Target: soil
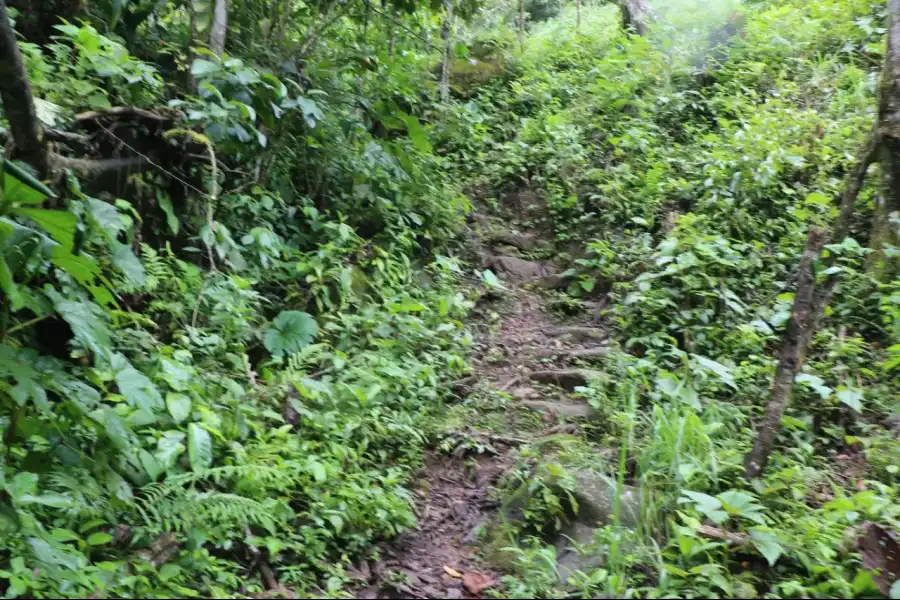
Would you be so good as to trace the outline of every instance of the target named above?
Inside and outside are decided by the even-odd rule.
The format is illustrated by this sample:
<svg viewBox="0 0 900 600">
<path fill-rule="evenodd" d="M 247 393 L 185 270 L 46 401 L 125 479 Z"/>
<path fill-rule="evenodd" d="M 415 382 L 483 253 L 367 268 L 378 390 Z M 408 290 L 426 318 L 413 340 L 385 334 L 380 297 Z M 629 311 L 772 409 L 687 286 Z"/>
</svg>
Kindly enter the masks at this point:
<svg viewBox="0 0 900 600">
<path fill-rule="evenodd" d="M 495 515 L 500 503 L 491 496 L 491 489 L 511 464 L 510 449 L 543 434 L 523 433 L 524 438 L 486 435 L 497 454 L 482 454 L 472 461 L 442 454 L 430 454 L 419 477 L 422 483 L 416 490 L 418 526 L 383 547 L 381 560 L 376 565 L 360 564 L 357 576 L 370 584 L 359 591 L 358 598 L 483 598 L 484 590 L 501 585 L 502 572 L 485 562 L 479 554 L 478 533 Z M 544 418 L 549 423 L 547 433 L 578 426 L 567 423 L 552 427 L 563 415 L 578 414 L 552 410 L 554 402 L 570 409 L 580 401 L 565 398 L 566 392 L 552 383 L 545 385 L 532 381 L 531 372 L 561 371 L 580 365 L 579 356 L 601 355 L 609 336 L 586 314 L 579 320 L 565 322 L 550 310 L 539 289 L 544 270 L 536 269 L 529 275 L 497 273 L 506 277 L 504 292 L 486 294 L 475 308 L 473 327 L 476 332 L 475 356 L 472 360 L 473 375 L 454 385 L 454 390 L 464 395 L 481 385 L 510 394 L 515 401 L 536 411 L 546 406 Z M 474 218 L 489 246 L 491 236 L 504 239 L 486 217 Z M 492 265 L 499 256 L 489 254 L 485 262 Z M 538 240 L 538 233 L 514 234 Z"/>
</svg>

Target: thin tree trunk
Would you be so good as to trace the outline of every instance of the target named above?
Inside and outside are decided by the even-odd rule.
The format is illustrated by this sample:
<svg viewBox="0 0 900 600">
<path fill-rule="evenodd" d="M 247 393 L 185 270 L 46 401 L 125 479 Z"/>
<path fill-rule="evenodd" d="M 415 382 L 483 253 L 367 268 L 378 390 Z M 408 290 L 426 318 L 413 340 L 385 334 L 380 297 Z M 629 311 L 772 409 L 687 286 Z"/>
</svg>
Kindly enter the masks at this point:
<svg viewBox="0 0 900 600">
<path fill-rule="evenodd" d="M 37 116 L 33 97 L 21 55 L 17 45 L 16 36 L 11 25 L 5 0 L 0 0 L 0 96 L 18 154 L 38 171 L 40 177 L 46 177 L 49 171 L 48 150 L 44 140 L 43 127 Z"/>
<path fill-rule="evenodd" d="M 758 477 L 762 472 L 773 449 L 776 434 L 779 428 L 781 419 L 792 393 L 795 377 L 805 361 L 813 323 L 815 292 L 815 279 L 814 262 L 818 257 L 826 238 L 825 229 L 817 227 L 811 227 L 808 234 L 806 249 L 801 258 L 797 274 L 797 288 L 791 318 L 784 336 L 782 349 L 768 404 L 763 421 L 758 428 L 758 434 L 751 452 L 746 456 L 745 467 L 747 476 L 751 478 Z"/>
<path fill-rule="evenodd" d="M 210 38 L 210 50 L 218 56 L 222 55 L 225 48 L 228 23 L 228 0 L 215 0 L 214 10 Z"/>
<path fill-rule="evenodd" d="M 580 31 L 581 25 L 581 11 L 582 5 L 581 0 L 576 0 L 577 17 L 576 26 L 576 31 Z"/>
<path fill-rule="evenodd" d="M 646 35 L 651 18 L 651 12 L 647 0 L 621 0 L 620 4 L 623 20 L 623 24 L 626 29 L 633 28 L 639 35 L 644 36 Z"/>
<path fill-rule="evenodd" d="M 900 0 L 887 0 L 889 18 L 887 52 L 879 92 L 879 109 L 878 120 L 864 143 L 860 148 L 857 163 L 847 176 L 838 216 L 831 237 L 832 243 L 839 244 L 849 234 L 856 203 L 869 166 L 880 159 L 885 179 L 885 203 L 895 207 L 900 200 L 900 161 L 897 157 L 900 150 Z M 804 262 L 809 251 L 813 233 L 811 229 L 807 249 L 798 274 L 798 289 L 791 322 L 785 335 L 785 342 L 765 418 L 759 429 L 758 437 L 745 462 L 746 474 L 752 478 L 761 474 L 771 452 L 782 412 L 787 403 L 796 373 L 802 364 L 813 335 L 822 326 L 826 308 L 834 295 L 839 273 L 828 274 L 825 282 L 813 292 L 811 308 L 807 308 L 808 294 Z M 836 260 L 832 254 L 825 262 L 825 266 L 832 266 Z"/>
<path fill-rule="evenodd" d="M 519 0 L 519 5 L 518 34 L 520 49 L 522 52 L 524 48 L 525 18 L 525 0 Z"/>
<path fill-rule="evenodd" d="M 282 0 L 281 5 L 281 9 L 279 13 L 278 23 L 276 29 L 276 39 L 280 42 L 284 41 L 287 23 L 290 13 L 290 0 Z"/>
<path fill-rule="evenodd" d="M 887 257 L 883 251 L 885 245 L 900 245 L 900 234 L 897 223 L 892 221 L 900 211 L 900 0 L 888 0 L 889 18 L 887 49 L 880 87 L 879 104 L 879 132 L 881 136 L 881 146 L 879 155 L 883 176 L 883 197 L 877 206 L 873 224 L 871 245 L 875 264 L 879 277 L 890 280 L 900 269 L 898 258 Z"/>
<path fill-rule="evenodd" d="M 187 5 L 189 13 L 189 25 L 187 51 L 188 60 L 191 65 L 196 57 L 193 47 L 196 43 L 197 35 L 197 12 L 194 4 L 194 0 L 188 0 Z M 197 91 L 197 81 L 189 64 L 187 71 L 187 80 L 188 90 L 193 93 Z"/>
<path fill-rule="evenodd" d="M 391 13 L 390 29 L 389 40 L 389 44 L 388 53 L 389 57 L 393 57 L 395 52 L 396 44 L 396 35 L 398 15 L 398 11 L 396 7 L 394 7 Z"/>
<path fill-rule="evenodd" d="M 441 30 L 441 36 L 443 43 L 443 56 L 441 68 L 440 93 L 441 102 L 447 102 L 450 98 L 450 84 L 451 50 L 453 18 L 453 0 L 444 0 L 445 10 L 446 8 L 444 20 Z"/>
</svg>

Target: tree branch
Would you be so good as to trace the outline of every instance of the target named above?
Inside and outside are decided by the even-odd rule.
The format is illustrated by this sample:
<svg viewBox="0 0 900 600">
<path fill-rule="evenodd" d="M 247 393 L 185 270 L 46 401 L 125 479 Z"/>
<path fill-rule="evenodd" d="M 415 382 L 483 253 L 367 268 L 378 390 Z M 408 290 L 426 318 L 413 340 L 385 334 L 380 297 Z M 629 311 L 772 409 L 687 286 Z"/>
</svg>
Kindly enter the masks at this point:
<svg viewBox="0 0 900 600">
<path fill-rule="evenodd" d="M 125 106 L 123 107 L 114 107 L 107 109 L 83 112 L 76 115 L 74 119 L 78 122 L 93 120 L 105 117 L 123 117 L 132 116 L 159 122 L 168 122 L 172 120 L 171 117 L 147 110 L 131 106 Z"/>
<path fill-rule="evenodd" d="M 14 32 L 12 28 L 5 0 L 0 0 L 0 97 L 8 120 L 15 144 L 23 159 L 37 169 L 41 178 L 46 177 L 49 171 L 48 154 L 41 123 L 38 119 L 30 86 Z"/>
</svg>

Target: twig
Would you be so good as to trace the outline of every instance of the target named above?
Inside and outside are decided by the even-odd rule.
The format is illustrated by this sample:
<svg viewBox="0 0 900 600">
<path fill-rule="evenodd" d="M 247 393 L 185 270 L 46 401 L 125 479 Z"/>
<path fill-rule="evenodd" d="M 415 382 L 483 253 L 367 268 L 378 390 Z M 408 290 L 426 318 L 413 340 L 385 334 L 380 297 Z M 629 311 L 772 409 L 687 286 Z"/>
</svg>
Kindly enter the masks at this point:
<svg viewBox="0 0 900 600">
<path fill-rule="evenodd" d="M 143 109 L 128 106 L 130 107 L 114 107 L 107 109 L 83 112 L 76 115 L 75 120 L 79 122 L 91 120 L 106 117 L 134 116 L 159 122 L 166 122 L 171 121 L 171 117 L 163 115 Z"/>
<path fill-rule="evenodd" d="M 197 322 L 200 305 L 205 289 L 207 281 L 205 277 L 202 282 L 200 291 L 199 292 L 192 312 L 191 325 L 192 328 L 196 328 L 196 324 Z"/>
<path fill-rule="evenodd" d="M 451 435 L 464 436 L 469 436 L 483 438 L 493 442 L 503 443 L 510 445 L 519 445 L 531 443 L 531 440 L 518 437 L 497 435 L 487 432 L 483 432 L 475 430 L 463 431 L 457 430 L 454 430 L 447 432 Z"/>
<path fill-rule="evenodd" d="M 46 129 L 44 132 L 46 139 L 51 141 L 66 142 L 71 142 L 81 144 L 86 144 L 90 143 L 92 139 L 92 135 L 81 134 L 54 129 Z"/>
<path fill-rule="evenodd" d="M 749 545 L 751 539 L 747 534 L 731 532 L 726 530 L 708 525 L 702 525 L 697 529 L 697 533 L 708 538 L 726 542 L 732 545 L 739 546 Z"/>
<path fill-rule="evenodd" d="M 7 336 L 17 331 L 24 329 L 41 321 L 50 317 L 52 315 L 48 314 L 30 319 L 30 320 L 17 324 L 11 327 L 6 333 Z"/>
</svg>

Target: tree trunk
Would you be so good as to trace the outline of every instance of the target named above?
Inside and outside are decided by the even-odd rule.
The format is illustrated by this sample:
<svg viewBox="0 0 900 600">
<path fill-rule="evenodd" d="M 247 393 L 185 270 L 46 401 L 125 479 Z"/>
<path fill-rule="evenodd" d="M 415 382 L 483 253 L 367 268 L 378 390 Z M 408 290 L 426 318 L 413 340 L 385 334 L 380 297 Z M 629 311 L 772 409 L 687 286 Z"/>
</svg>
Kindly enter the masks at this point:
<svg viewBox="0 0 900 600">
<path fill-rule="evenodd" d="M 223 54 L 225 47 L 228 23 L 228 0 L 215 0 L 214 10 L 210 38 L 210 50 L 219 57 Z"/>
<path fill-rule="evenodd" d="M 519 39 L 520 51 L 524 49 L 525 20 L 525 4 L 524 0 L 519 0 L 519 4 L 518 35 Z"/>
<path fill-rule="evenodd" d="M 197 36 L 197 12 L 194 4 L 194 0 L 188 0 L 187 4 L 187 8 L 189 15 L 188 40 L 186 53 L 188 58 L 188 66 L 186 75 L 187 79 L 187 84 L 188 90 L 192 93 L 197 92 L 197 82 L 195 77 L 192 72 L 191 66 L 196 56 L 193 48 L 196 42 Z"/>
<path fill-rule="evenodd" d="M 883 196 L 877 206 L 873 224 L 871 246 L 876 251 L 873 256 L 879 276 L 884 279 L 889 279 L 900 271 L 900 265 L 897 258 L 887 257 L 883 251 L 885 244 L 900 246 L 900 233 L 895 219 L 900 211 L 900 0 L 888 0 L 889 18 L 887 48 L 879 93 L 879 129 L 881 145 L 879 155 L 883 176 Z"/>
<path fill-rule="evenodd" d="M 633 28 L 640 36 L 645 36 L 651 19 L 651 12 L 647 0 L 620 0 L 620 7 L 622 12 L 623 24 L 626 29 Z"/>
<path fill-rule="evenodd" d="M 576 22 L 576 31 L 580 31 L 581 25 L 581 11 L 582 5 L 581 0 L 576 0 L 577 19 Z"/>
<path fill-rule="evenodd" d="M 441 68 L 440 93 L 441 102 L 449 102 L 450 94 L 451 47 L 452 40 L 453 12 L 453 0 L 444 0 L 445 9 L 446 9 L 444 20 L 441 30 L 441 36 L 443 43 L 443 56 Z"/>
<path fill-rule="evenodd" d="M 399 15 L 398 11 L 395 7 L 392 11 L 392 16 L 390 26 L 390 32 L 388 53 L 389 57 L 393 57 L 396 47 L 396 38 L 397 22 Z"/>
<path fill-rule="evenodd" d="M 774 446 L 775 437 L 780 425 L 781 418 L 791 396 L 795 377 L 805 360 L 813 322 L 815 291 L 815 279 L 814 262 L 818 257 L 826 238 L 825 229 L 814 227 L 809 230 L 806 249 L 801 258 L 797 274 L 797 288 L 791 318 L 784 336 L 780 358 L 763 422 L 759 425 L 757 438 L 751 451 L 746 457 L 745 466 L 747 476 L 751 478 L 759 477 L 765 467 Z"/>
<path fill-rule="evenodd" d="M 276 38 L 280 43 L 284 40 L 288 20 L 290 16 L 291 9 L 290 4 L 290 0 L 282 0 L 281 5 L 281 9 L 278 16 L 278 22 L 276 28 Z"/>
<path fill-rule="evenodd" d="M 16 29 L 27 41 L 40 45 L 44 45 L 52 41 L 51 36 L 59 34 L 53 27 L 61 23 L 61 18 L 73 23 L 86 12 L 87 0 L 7 0 L 8 7 L 17 9 L 20 13 L 17 18 Z"/>
<path fill-rule="evenodd" d="M 897 207 L 900 200 L 900 173 L 898 153 L 900 149 L 900 0 L 888 0 L 889 21 L 887 51 L 879 92 L 879 108 L 878 121 L 859 151 L 857 164 L 847 176 L 839 212 L 831 238 L 832 243 L 841 243 L 849 233 L 857 199 L 864 182 L 868 168 L 875 160 L 881 160 L 885 181 L 883 217 L 889 216 L 889 207 Z M 813 335 L 822 325 L 826 309 L 834 293 L 838 279 L 838 273 L 831 273 L 813 294 L 811 307 L 807 307 L 809 290 L 808 275 L 804 268 L 813 240 L 812 229 L 798 275 L 798 287 L 792 318 L 785 336 L 785 341 L 765 419 L 759 429 L 759 435 L 745 462 L 746 474 L 752 478 L 760 475 L 770 455 L 781 416 L 789 398 L 794 377 L 802 364 Z M 824 266 L 832 266 L 836 259 L 831 255 Z"/>
<path fill-rule="evenodd" d="M 15 33 L 12 29 L 5 0 L 0 0 L 0 96 L 18 154 L 24 160 L 37 169 L 40 178 L 48 176 L 48 151 L 44 140 L 43 127 L 36 114 L 35 106 L 30 86 L 16 39 Z"/>
</svg>

